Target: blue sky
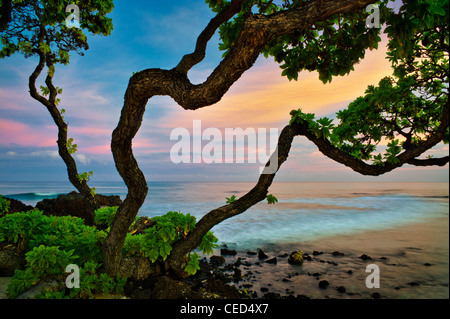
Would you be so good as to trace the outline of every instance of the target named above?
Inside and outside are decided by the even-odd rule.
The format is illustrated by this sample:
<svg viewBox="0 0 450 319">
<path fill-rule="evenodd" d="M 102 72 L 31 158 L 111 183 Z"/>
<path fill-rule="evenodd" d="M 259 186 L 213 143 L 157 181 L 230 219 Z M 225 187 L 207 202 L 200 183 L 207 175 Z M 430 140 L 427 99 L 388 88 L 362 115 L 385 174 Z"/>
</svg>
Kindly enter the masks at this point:
<svg viewBox="0 0 450 319">
<path fill-rule="evenodd" d="M 58 66 L 54 83 L 63 89 L 62 105 L 67 111 L 65 118 L 69 123 L 69 136 L 74 138 L 79 150 L 75 156 L 79 167 L 79 172 L 94 171 L 93 181 L 119 180 L 109 148 L 112 131 L 118 123 L 126 87 L 131 73 L 148 68 L 173 68 L 183 56 L 193 51 L 197 37 L 214 15 L 203 0 L 182 0 L 166 2 L 150 0 L 146 1 L 115 1 L 115 8 L 112 14 L 114 29 L 110 37 L 89 37 L 90 50 L 83 56 L 72 55 L 70 66 Z M 185 111 L 170 98 L 157 96 L 149 101 L 143 125 L 134 142 L 134 152 L 149 181 L 257 181 L 260 164 L 173 164 L 170 160 L 170 151 L 175 142 L 170 140 L 170 133 L 175 128 L 185 128 L 192 132 L 193 120 L 202 120 L 203 128 L 213 127 L 222 130 L 226 128 L 282 128 L 290 121 L 289 111 L 301 107 L 306 111 L 330 117 L 364 92 L 368 85 L 375 84 L 391 72 L 382 47 L 379 51 L 369 52 L 366 58 L 351 75 L 334 80 L 332 84 L 322 85 L 316 73 L 301 73 L 298 82 L 291 82 L 280 76 L 281 71 L 273 61 L 262 58 L 237 82 L 218 105 L 197 111 Z M 67 177 L 64 164 L 57 154 L 57 130 L 45 108 L 28 95 L 27 81 L 37 62 L 35 58 L 26 59 L 18 55 L 0 61 L 0 181 L 65 181 Z M 290 158 L 276 177 L 280 181 L 370 181 L 397 181 L 408 182 L 435 181 L 448 182 L 448 168 L 418 168 L 406 167 L 379 178 L 363 177 L 321 155 L 313 144 L 301 138 L 297 138 Z M 206 59 L 188 74 L 194 83 L 202 83 L 220 61 L 222 53 L 217 49 L 218 39 L 217 34 L 208 46 Z M 437 156 L 448 155 L 448 146 L 439 145 L 429 153 Z"/>
</svg>

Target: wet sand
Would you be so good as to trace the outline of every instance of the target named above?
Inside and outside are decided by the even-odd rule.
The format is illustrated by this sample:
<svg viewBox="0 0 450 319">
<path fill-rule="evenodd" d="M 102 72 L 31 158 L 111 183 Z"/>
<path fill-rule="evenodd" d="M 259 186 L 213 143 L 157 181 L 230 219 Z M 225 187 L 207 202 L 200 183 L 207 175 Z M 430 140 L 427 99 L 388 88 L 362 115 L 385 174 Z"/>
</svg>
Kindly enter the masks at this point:
<svg viewBox="0 0 450 319">
<path fill-rule="evenodd" d="M 430 219 L 424 222 L 392 229 L 365 232 L 357 234 L 331 237 L 309 242 L 299 245 L 264 251 L 270 258 L 277 257 L 277 264 L 269 264 L 255 256 L 242 251 L 235 257 L 226 257 L 226 262 L 230 264 L 241 258 L 242 281 L 234 285 L 241 289 L 246 289 L 261 298 L 268 292 L 278 293 L 282 296 L 293 296 L 302 295 L 311 298 L 332 298 L 347 299 L 358 298 L 419 299 L 449 299 L 449 219 L 446 217 Z M 371 273 L 366 273 L 366 267 L 371 264 L 377 265 L 380 270 L 380 289 L 370 289 L 366 287 L 366 279 Z M 295 266 L 288 263 L 286 255 L 296 250 L 301 250 L 310 256 L 312 260 L 305 260 L 301 266 Z M 320 281 L 327 281 L 330 285 L 324 289 L 318 287 Z M 373 260 L 364 260 L 359 257 L 364 254 L 370 256 Z M 344 256 L 333 256 L 334 251 L 342 252 Z M 324 252 L 319 255 L 313 255 L 313 251 Z"/>
</svg>

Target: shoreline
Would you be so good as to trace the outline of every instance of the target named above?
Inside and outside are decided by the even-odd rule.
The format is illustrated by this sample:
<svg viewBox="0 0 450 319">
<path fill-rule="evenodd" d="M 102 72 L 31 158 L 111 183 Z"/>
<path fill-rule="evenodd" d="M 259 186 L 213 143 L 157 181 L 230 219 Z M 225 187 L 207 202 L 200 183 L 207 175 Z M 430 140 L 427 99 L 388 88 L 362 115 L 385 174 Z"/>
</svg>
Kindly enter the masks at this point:
<svg viewBox="0 0 450 319">
<path fill-rule="evenodd" d="M 315 299 L 365 299 L 369 298 L 404 299 L 449 299 L 449 218 L 444 217 L 390 229 L 369 231 L 352 235 L 340 235 L 308 242 L 279 250 L 263 250 L 268 258 L 260 259 L 253 251 L 237 250 L 237 256 L 223 256 L 226 262 L 216 269 L 236 279 L 236 272 L 241 275 L 241 280 L 229 283 L 241 290 L 246 290 L 250 296 L 261 298 L 268 293 L 273 297 L 293 298 L 297 296 Z M 371 273 L 366 272 L 366 266 L 376 264 L 380 271 L 380 289 L 370 289 L 366 287 L 366 279 Z M 297 250 L 302 250 L 307 258 L 300 267 L 287 263 L 289 254 Z M 363 254 L 372 258 L 367 260 L 360 259 Z M 273 264 L 275 257 L 277 262 Z"/>
</svg>

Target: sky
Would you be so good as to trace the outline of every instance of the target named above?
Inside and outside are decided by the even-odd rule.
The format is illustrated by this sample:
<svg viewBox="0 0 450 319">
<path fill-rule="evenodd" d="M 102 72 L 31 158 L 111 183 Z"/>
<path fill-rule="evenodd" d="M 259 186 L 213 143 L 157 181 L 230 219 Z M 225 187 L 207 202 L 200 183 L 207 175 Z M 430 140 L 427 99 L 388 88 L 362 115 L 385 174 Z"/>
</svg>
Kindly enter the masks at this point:
<svg viewBox="0 0 450 319">
<path fill-rule="evenodd" d="M 83 56 L 72 55 L 70 65 L 57 67 L 54 84 L 64 89 L 61 106 L 66 110 L 65 120 L 69 123 L 68 133 L 78 145 L 78 151 L 75 155 L 79 172 L 94 171 L 93 181 L 120 181 L 110 150 L 111 135 L 119 120 L 124 96 L 130 76 L 135 72 L 149 68 L 170 69 L 177 65 L 183 56 L 193 51 L 198 36 L 214 15 L 203 0 L 182 0 L 165 2 L 153 0 L 141 1 L 128 1 L 116 0 L 114 12 L 109 16 L 113 19 L 114 29 L 110 36 L 89 36 L 90 49 Z M 202 131 L 213 127 L 224 133 L 227 128 L 281 130 L 289 123 L 291 110 L 301 108 L 306 112 L 333 118 L 335 113 L 363 94 L 368 85 L 376 85 L 382 78 L 392 74 L 390 66 L 385 57 L 385 41 L 378 51 L 368 51 L 365 58 L 350 75 L 334 79 L 331 84 L 324 85 L 315 72 L 302 72 L 297 83 L 281 76 L 281 68 L 271 59 L 259 58 L 253 68 L 246 72 L 218 104 L 196 111 L 185 111 L 169 97 L 155 97 L 149 101 L 142 126 L 133 143 L 134 153 L 148 181 L 257 182 L 261 164 L 185 163 L 176 164 L 171 161 L 170 153 L 177 141 L 169 139 L 174 129 L 183 128 L 195 138 L 194 121 L 201 121 Z M 28 78 L 37 64 L 37 59 L 18 55 L 0 60 L 0 181 L 67 181 L 66 168 L 57 151 L 57 129 L 45 107 L 32 99 L 28 91 Z M 407 166 L 380 177 L 364 177 L 322 155 L 311 142 L 299 137 L 295 141 L 289 158 L 276 177 L 277 181 L 298 182 L 448 182 L 448 165 L 443 168 L 420 168 Z M 217 34 L 209 43 L 205 60 L 190 71 L 189 76 L 193 83 L 202 83 L 221 60 L 222 53 L 218 49 L 219 40 Z M 428 153 L 437 157 L 448 155 L 448 146 L 440 144 Z M 248 145 L 246 152 L 257 151 Z"/>
</svg>

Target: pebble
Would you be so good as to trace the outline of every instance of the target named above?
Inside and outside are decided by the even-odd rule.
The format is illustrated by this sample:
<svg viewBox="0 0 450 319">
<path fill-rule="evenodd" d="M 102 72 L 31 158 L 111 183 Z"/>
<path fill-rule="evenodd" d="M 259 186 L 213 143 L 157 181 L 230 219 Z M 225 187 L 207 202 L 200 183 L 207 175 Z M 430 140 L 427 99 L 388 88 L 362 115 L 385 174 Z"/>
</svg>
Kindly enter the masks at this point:
<svg viewBox="0 0 450 319">
<path fill-rule="evenodd" d="M 326 289 L 330 284 L 327 280 L 323 280 L 319 282 L 319 288 L 324 289 Z"/>
</svg>

